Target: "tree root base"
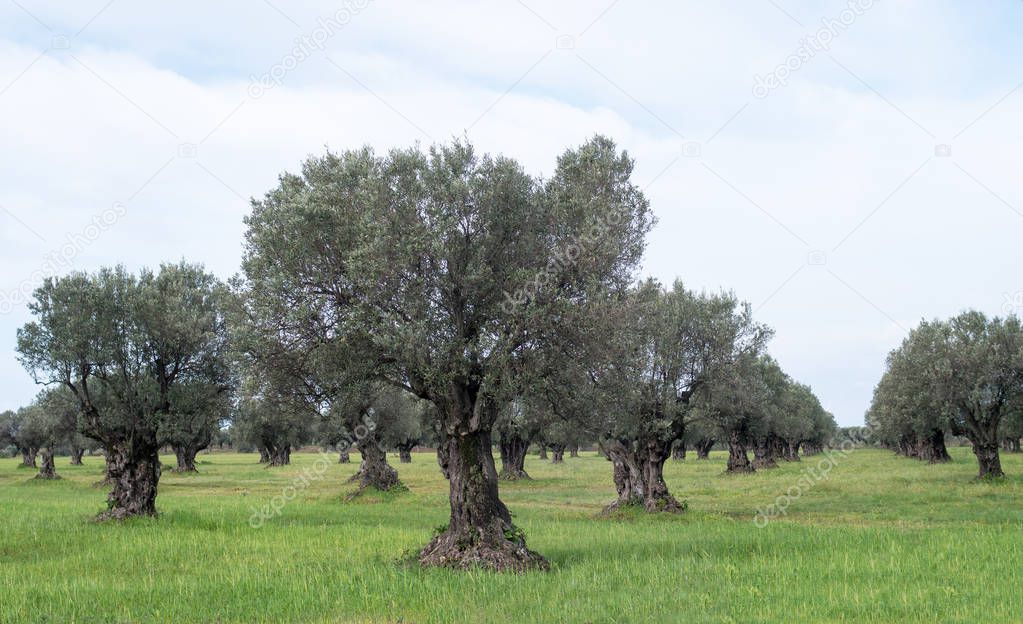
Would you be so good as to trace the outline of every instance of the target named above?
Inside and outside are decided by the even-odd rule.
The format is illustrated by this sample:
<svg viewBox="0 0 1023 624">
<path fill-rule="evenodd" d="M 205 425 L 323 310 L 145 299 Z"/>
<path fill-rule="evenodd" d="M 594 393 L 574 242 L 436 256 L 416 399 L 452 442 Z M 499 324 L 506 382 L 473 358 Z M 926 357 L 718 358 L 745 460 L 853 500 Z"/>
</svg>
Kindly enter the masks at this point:
<svg viewBox="0 0 1023 624">
<path fill-rule="evenodd" d="M 499 475 L 499 479 L 506 481 L 531 480 L 532 479 L 525 470 L 503 470 Z"/>
<path fill-rule="evenodd" d="M 34 477 L 34 479 L 39 480 L 59 480 L 63 477 L 55 474 L 51 475 L 47 475 L 39 474 Z"/>
<path fill-rule="evenodd" d="M 134 512 L 123 509 L 111 509 L 96 516 L 94 521 L 98 523 L 113 522 L 119 522 L 135 518 L 155 518 L 159 516 L 155 510 L 150 512 Z"/>
<path fill-rule="evenodd" d="M 419 554 L 418 561 L 422 567 L 440 567 L 458 570 L 484 570 L 521 573 L 531 571 L 548 571 L 551 565 L 544 557 L 528 549 L 522 539 L 511 540 L 502 538 L 490 539 L 465 533 L 457 534 L 444 532 L 433 539 Z"/>
<path fill-rule="evenodd" d="M 600 517 L 612 517 L 626 514 L 630 512 L 659 513 L 683 513 L 689 508 L 685 501 L 681 502 L 670 496 L 648 500 L 636 499 L 630 501 L 620 500 L 613 501 L 600 512 Z"/>
</svg>

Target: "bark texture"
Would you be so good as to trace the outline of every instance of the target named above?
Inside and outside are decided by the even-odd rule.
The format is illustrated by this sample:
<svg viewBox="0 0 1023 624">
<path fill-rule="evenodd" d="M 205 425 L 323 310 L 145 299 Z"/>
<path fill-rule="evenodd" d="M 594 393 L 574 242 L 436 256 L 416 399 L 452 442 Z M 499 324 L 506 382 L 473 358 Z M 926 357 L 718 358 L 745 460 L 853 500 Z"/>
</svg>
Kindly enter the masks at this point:
<svg viewBox="0 0 1023 624">
<path fill-rule="evenodd" d="M 83 464 L 82 460 L 86 449 L 82 448 L 73 446 L 70 452 L 70 465 L 79 466 Z"/>
<path fill-rule="evenodd" d="M 613 467 L 613 476 L 618 498 L 604 509 L 606 514 L 628 506 L 642 506 L 647 512 L 680 512 L 685 510 L 685 505 L 674 498 L 668 489 L 663 477 L 663 467 L 670 453 L 671 443 L 665 443 L 659 440 L 633 441 L 610 440 L 602 443 L 602 450 Z"/>
<path fill-rule="evenodd" d="M 945 443 L 945 435 L 943 429 L 934 429 L 927 435 L 922 437 L 918 443 L 916 456 L 920 459 L 932 464 L 950 462 L 951 458 L 947 450 Z"/>
<path fill-rule="evenodd" d="M 285 444 L 278 447 L 270 449 L 267 449 L 267 463 L 269 467 L 278 467 L 290 465 L 291 446 L 289 444 Z"/>
<path fill-rule="evenodd" d="M 40 451 L 41 459 L 41 464 L 39 472 L 35 478 L 38 479 L 51 480 L 61 478 L 56 474 L 54 462 L 54 453 L 51 448 L 45 447 Z"/>
<path fill-rule="evenodd" d="M 981 479 L 988 479 L 1004 477 L 1004 473 L 1001 466 L 998 446 L 997 443 L 983 444 L 978 444 L 974 443 L 973 451 L 978 461 L 979 471 L 977 476 Z"/>
<path fill-rule="evenodd" d="M 24 448 L 20 450 L 22 457 L 22 462 L 19 466 L 26 468 L 37 468 L 37 457 L 38 449 L 31 448 L 25 449 Z"/>
<path fill-rule="evenodd" d="M 712 439 L 698 441 L 695 446 L 697 453 L 697 458 L 701 460 L 709 459 L 709 455 L 716 441 Z"/>
<path fill-rule="evenodd" d="M 440 445 L 444 446 L 450 487 L 449 499 L 451 512 L 447 527 L 420 552 L 419 560 L 422 565 L 466 569 L 481 568 L 499 571 L 522 571 L 547 568 L 548 564 L 544 558 L 526 547 L 525 536 L 512 522 L 510 513 L 498 496 L 498 477 L 491 449 L 491 432 L 486 429 L 473 429 L 469 426 L 463 431 L 445 434 Z M 462 417 L 461 422 L 472 423 L 472 419 Z"/>
<path fill-rule="evenodd" d="M 108 450 L 108 477 L 113 487 L 108 497 L 108 511 L 99 516 L 97 520 L 121 520 L 133 517 L 153 516 L 157 515 L 155 503 L 161 468 L 158 454 L 159 446 L 153 440 L 148 443 L 144 441 L 127 442 Z"/>
<path fill-rule="evenodd" d="M 196 457 L 199 449 L 185 446 L 178 446 L 174 448 L 177 464 L 174 472 L 178 473 L 197 472 L 196 463 Z"/>
<path fill-rule="evenodd" d="M 552 463 L 557 464 L 564 463 L 564 453 L 567 445 L 561 444 L 550 444 L 552 459 Z"/>
<path fill-rule="evenodd" d="M 677 441 L 674 446 L 672 450 L 672 459 L 676 461 L 685 461 L 687 451 L 685 442 L 681 441 Z"/>
<path fill-rule="evenodd" d="M 570 454 L 570 458 L 575 458 L 579 457 L 579 446 L 577 445 L 571 445 L 569 450 Z"/>
<path fill-rule="evenodd" d="M 350 480 L 359 484 L 359 491 L 372 488 L 382 491 L 388 491 L 401 486 L 397 471 L 387 462 L 386 454 L 373 434 L 361 439 L 357 444 L 362 460 L 358 471 Z"/>
<path fill-rule="evenodd" d="M 406 440 L 396 445 L 399 453 L 399 459 L 400 463 L 412 463 L 412 457 L 411 453 L 414 447 L 418 444 L 418 440 Z"/>
<path fill-rule="evenodd" d="M 500 479 L 507 480 L 531 479 L 524 468 L 525 458 L 528 452 L 530 440 L 512 432 L 502 432 L 499 446 L 501 465 Z"/>
<path fill-rule="evenodd" d="M 346 464 L 350 463 L 350 452 L 346 449 L 339 451 L 339 457 L 338 464 Z"/>
<path fill-rule="evenodd" d="M 729 433 L 728 446 L 729 454 L 726 471 L 733 474 L 748 473 L 754 472 L 754 468 L 748 457 L 745 439 L 741 432 L 734 431 Z"/>
</svg>

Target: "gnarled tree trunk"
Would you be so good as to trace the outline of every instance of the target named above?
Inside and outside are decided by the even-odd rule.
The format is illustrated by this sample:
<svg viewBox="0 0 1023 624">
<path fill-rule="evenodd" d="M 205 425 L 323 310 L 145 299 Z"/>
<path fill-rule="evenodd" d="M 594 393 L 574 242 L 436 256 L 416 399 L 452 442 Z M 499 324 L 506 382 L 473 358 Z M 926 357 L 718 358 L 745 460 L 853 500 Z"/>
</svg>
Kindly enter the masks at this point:
<svg viewBox="0 0 1023 624">
<path fill-rule="evenodd" d="M 108 497 L 108 510 L 99 516 L 99 520 L 121 520 L 132 517 L 149 516 L 157 515 L 155 504 L 158 483 L 160 475 L 159 448 L 154 439 L 125 442 L 108 451 L 108 475 L 113 487 Z"/>
<path fill-rule="evenodd" d="M 686 508 L 671 495 L 663 478 L 663 467 L 670 453 L 671 443 L 666 443 L 656 440 L 625 442 L 618 440 L 611 440 L 600 443 L 602 450 L 613 466 L 613 476 L 618 496 L 616 500 L 605 508 L 605 514 L 630 505 L 642 505 L 647 512 L 681 512 Z"/>
<path fill-rule="evenodd" d="M 83 464 L 82 460 L 86 449 L 76 446 L 72 446 L 70 450 L 70 465 L 79 466 Z"/>
<path fill-rule="evenodd" d="M 579 446 L 577 445 L 571 445 L 569 449 L 570 454 L 570 458 L 578 458 L 579 456 Z"/>
<path fill-rule="evenodd" d="M 786 461 L 800 461 L 799 451 L 800 443 L 794 442 L 785 442 L 784 447 L 783 459 Z"/>
<path fill-rule="evenodd" d="M 510 513 L 498 496 L 498 477 L 491 450 L 491 432 L 473 417 L 475 410 L 469 408 L 449 415 L 448 422 L 458 424 L 457 430 L 445 432 L 440 444 L 444 447 L 450 487 L 450 518 L 446 529 L 432 540 L 420 553 L 419 560 L 422 565 L 448 567 L 462 569 L 483 568 L 493 570 L 525 571 L 531 569 L 545 569 L 549 566 L 543 557 L 527 549 L 524 534 L 513 525 Z"/>
<path fill-rule="evenodd" d="M 727 465 L 726 472 L 731 473 L 749 473 L 754 472 L 754 468 L 748 457 L 743 435 L 737 431 L 733 431 L 729 433 L 728 445 L 729 455 Z"/>
<path fill-rule="evenodd" d="M 564 452 L 567 445 L 561 444 L 551 444 L 550 446 L 552 453 L 552 463 L 557 464 L 564 463 Z"/>
<path fill-rule="evenodd" d="M 1004 473 L 1001 466 L 998 446 L 997 443 L 992 443 L 982 444 L 974 443 L 973 447 L 973 451 L 978 461 L 979 470 L 978 477 L 982 479 L 1004 477 Z"/>
<path fill-rule="evenodd" d="M 531 479 L 524 467 L 525 458 L 528 452 L 530 440 L 510 431 L 502 431 L 500 438 L 499 448 L 502 467 L 499 478 L 507 480 Z"/>
<path fill-rule="evenodd" d="M 196 463 L 196 457 L 199 449 L 186 446 L 176 446 L 174 449 L 177 465 L 173 471 L 178 473 L 197 472 Z"/>
<path fill-rule="evenodd" d="M 709 459 L 709 455 L 715 443 L 715 440 L 710 439 L 698 441 L 695 445 L 698 460 L 703 460 Z"/>
<path fill-rule="evenodd" d="M 279 467 L 287 465 L 290 465 L 291 448 L 290 444 L 285 444 L 278 447 L 267 450 L 268 459 L 267 463 L 269 467 Z"/>
<path fill-rule="evenodd" d="M 381 491 L 387 491 L 401 485 L 397 472 L 387 461 L 386 454 L 380 445 L 375 435 L 370 434 L 357 441 L 357 447 L 361 455 L 362 459 L 358 472 L 351 477 L 350 481 L 359 483 L 360 491 L 371 487 Z"/>
<path fill-rule="evenodd" d="M 48 447 L 43 447 L 40 452 L 42 461 L 39 472 L 35 478 L 49 480 L 61 478 L 56 474 L 54 462 L 54 453 L 52 448 Z"/>
<path fill-rule="evenodd" d="M 346 447 L 345 449 L 339 451 L 339 457 L 338 464 L 346 464 L 350 463 L 350 455 L 349 451 Z"/>
<path fill-rule="evenodd" d="M 396 445 L 399 452 L 400 463 L 411 463 L 412 459 L 411 450 L 418 444 L 418 440 L 406 440 Z"/>
<path fill-rule="evenodd" d="M 539 446 L 538 455 L 538 459 L 544 460 L 548 459 L 548 452 L 547 454 L 548 446 L 546 443 L 540 443 Z"/>
<path fill-rule="evenodd" d="M 946 447 L 944 431 L 941 429 L 933 429 L 930 434 L 921 437 L 917 446 L 916 456 L 920 459 L 932 463 L 942 463 L 952 461 Z"/>
<path fill-rule="evenodd" d="M 271 454 L 269 450 L 265 447 L 260 446 L 258 450 L 260 455 L 259 464 L 269 464 L 271 460 Z"/>
<path fill-rule="evenodd" d="M 37 468 L 37 461 L 36 461 L 38 449 L 32 448 L 22 448 L 20 451 L 23 458 L 20 467 L 31 468 Z"/>
<path fill-rule="evenodd" d="M 754 446 L 754 454 L 753 467 L 756 469 L 772 468 L 777 467 L 777 457 L 776 453 L 777 447 L 771 435 L 758 440 Z"/>
</svg>

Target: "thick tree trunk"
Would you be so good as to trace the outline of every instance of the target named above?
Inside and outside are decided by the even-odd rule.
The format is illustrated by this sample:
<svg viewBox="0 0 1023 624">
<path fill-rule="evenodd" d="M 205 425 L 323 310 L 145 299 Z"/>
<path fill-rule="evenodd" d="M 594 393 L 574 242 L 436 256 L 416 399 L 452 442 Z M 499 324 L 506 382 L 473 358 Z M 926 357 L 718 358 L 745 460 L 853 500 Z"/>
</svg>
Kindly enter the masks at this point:
<svg viewBox="0 0 1023 624">
<path fill-rule="evenodd" d="M 579 456 L 579 446 L 577 445 L 571 445 L 569 449 L 570 457 L 571 458 L 578 458 Z"/>
<path fill-rule="evenodd" d="M 777 468 L 776 447 L 772 438 L 769 437 L 758 441 L 754 446 L 754 454 L 753 467 L 757 469 Z"/>
<path fill-rule="evenodd" d="M 338 464 L 350 464 L 350 454 L 347 448 L 339 451 L 339 457 Z"/>
<path fill-rule="evenodd" d="M 449 462 L 449 449 L 447 444 L 442 443 L 438 445 L 437 451 L 437 463 L 445 479 L 450 479 Z"/>
<path fill-rule="evenodd" d="M 38 449 L 31 448 L 27 449 L 21 449 L 23 459 L 22 460 L 21 467 L 28 468 L 37 468 L 37 461 L 36 461 Z"/>
<path fill-rule="evenodd" d="M 148 443 L 138 441 L 134 443 L 127 442 L 108 452 L 108 478 L 112 481 L 113 488 L 108 497 L 108 511 L 99 516 L 98 520 L 123 520 L 131 517 L 152 516 L 157 515 L 155 504 L 160 473 L 159 446 L 153 441 Z"/>
<path fill-rule="evenodd" d="M 715 440 L 702 440 L 697 442 L 695 446 L 697 453 L 697 458 L 701 460 L 709 459 L 709 455 L 715 443 Z"/>
<path fill-rule="evenodd" d="M 653 440 L 643 443 L 636 442 L 628 444 L 615 440 L 602 443 L 602 449 L 613 466 L 613 476 L 618 498 L 604 509 L 606 514 L 625 507 L 642 505 L 647 512 L 677 512 L 684 511 L 685 505 L 679 502 L 671 495 L 663 478 L 663 467 L 669 455 L 671 444 Z"/>
<path fill-rule="evenodd" d="M 192 448 L 185 446 L 174 447 L 177 465 L 173 472 L 180 473 L 197 472 L 196 463 L 196 457 L 199 449 Z"/>
<path fill-rule="evenodd" d="M 381 491 L 387 491 L 401 485 L 397 471 L 388 464 L 386 454 L 377 441 L 376 435 L 367 435 L 356 444 L 362 458 L 359 470 L 349 481 L 358 482 L 360 491 L 371 487 Z"/>
<path fill-rule="evenodd" d="M 40 470 L 35 478 L 49 480 L 61 478 L 56 474 L 54 462 L 54 453 L 52 449 L 53 448 L 45 447 L 41 449 L 41 458 L 42 460 Z"/>
<path fill-rule="evenodd" d="M 267 453 L 268 457 L 268 461 L 267 462 L 269 467 L 278 467 L 290 465 L 291 445 L 284 445 L 273 449 L 268 449 Z"/>
<path fill-rule="evenodd" d="M 502 432 L 499 447 L 502 468 L 499 477 L 506 480 L 531 479 L 524 468 L 524 464 L 530 441 L 512 432 Z"/>
<path fill-rule="evenodd" d="M 410 440 L 398 444 L 397 446 L 399 453 L 400 463 L 412 463 L 412 458 L 411 451 L 417 444 L 419 440 Z"/>
<path fill-rule="evenodd" d="M 676 461 L 685 461 L 687 451 L 685 442 L 680 440 L 675 442 L 672 452 L 672 459 Z"/>
<path fill-rule="evenodd" d="M 921 438 L 917 448 L 917 457 L 930 463 L 942 463 L 952 461 L 946 447 L 944 431 L 940 429 L 933 429 L 930 434 Z"/>
<path fill-rule="evenodd" d="M 1021 453 L 1021 438 L 1008 438 L 1008 451 L 1014 453 Z"/>
<path fill-rule="evenodd" d="M 532 569 L 546 569 L 549 565 L 543 557 L 527 549 L 524 535 L 512 522 L 510 513 L 498 496 L 498 477 L 491 450 L 491 435 L 489 430 L 471 429 L 475 424 L 469 415 L 457 414 L 458 420 L 464 428 L 461 432 L 445 433 L 440 445 L 445 446 L 450 487 L 450 518 L 446 529 L 432 540 L 420 553 L 419 560 L 422 565 L 466 569 L 481 568 L 499 571 L 524 571 Z"/>
<path fill-rule="evenodd" d="M 726 472 L 731 473 L 749 473 L 754 472 L 754 468 L 749 459 L 743 437 L 740 432 L 732 431 L 729 435 L 728 445 L 729 455 L 727 465 Z"/>
<path fill-rule="evenodd" d="M 979 470 L 978 476 L 982 479 L 1004 477 L 1004 473 L 1001 466 L 998 446 L 997 443 L 989 444 L 980 444 L 974 443 L 973 447 L 973 451 L 978 460 Z"/>
<path fill-rule="evenodd" d="M 79 466 L 83 464 L 82 460 L 86 449 L 76 446 L 72 446 L 70 452 L 70 465 Z"/>
<path fill-rule="evenodd" d="M 539 446 L 538 454 L 538 458 L 544 460 L 548 459 L 548 455 L 547 451 L 548 449 L 548 445 L 542 442 Z"/>
<path fill-rule="evenodd" d="M 817 455 L 823 452 L 823 446 L 818 443 L 809 443 L 804 446 L 803 454 L 808 457 Z"/>
<path fill-rule="evenodd" d="M 800 443 L 785 442 L 783 458 L 786 461 L 800 461 L 799 451 Z"/>
<path fill-rule="evenodd" d="M 258 449 L 260 455 L 259 464 L 269 464 L 271 460 L 271 455 L 269 450 L 263 446 Z"/>
<path fill-rule="evenodd" d="M 561 444 L 551 444 L 550 446 L 552 453 L 552 463 L 557 464 L 564 463 L 564 452 L 567 445 Z"/>
</svg>

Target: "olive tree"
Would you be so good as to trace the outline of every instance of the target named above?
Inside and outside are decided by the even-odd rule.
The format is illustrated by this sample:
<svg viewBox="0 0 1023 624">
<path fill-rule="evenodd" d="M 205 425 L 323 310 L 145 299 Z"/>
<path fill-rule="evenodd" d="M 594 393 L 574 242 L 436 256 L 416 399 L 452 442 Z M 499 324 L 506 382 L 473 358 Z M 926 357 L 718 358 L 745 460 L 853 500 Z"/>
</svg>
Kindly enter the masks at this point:
<svg viewBox="0 0 1023 624">
<path fill-rule="evenodd" d="M 471 145 L 459 142 L 434 148 L 397 150 L 380 157 L 368 149 L 313 158 L 305 163 L 300 175 L 283 174 L 279 186 L 255 203 L 248 224 L 244 262 L 245 290 L 264 310 L 289 350 L 312 353 L 318 345 L 342 343 L 361 361 L 372 363 L 372 377 L 402 388 L 434 404 L 441 462 L 449 478 L 450 518 L 446 528 L 423 549 L 418 560 L 424 565 L 520 570 L 546 566 L 545 559 L 529 550 L 498 493 L 498 480 L 491 449 L 493 427 L 501 407 L 514 397 L 517 358 L 523 350 L 542 349 L 561 340 L 561 321 L 581 305 L 594 287 L 625 287 L 639 261 L 650 222 L 648 203 L 631 181 L 633 162 L 608 139 L 598 137 L 562 155 L 551 178 L 537 181 L 512 159 L 478 155 Z"/>
<path fill-rule="evenodd" d="M 38 383 L 63 386 L 73 392 L 79 404 L 79 431 L 102 444 L 107 457 L 107 476 L 113 487 L 108 499 L 109 510 L 100 516 L 102 520 L 156 515 L 155 501 L 160 472 L 158 431 L 162 421 L 171 416 L 171 397 L 178 385 L 196 380 L 224 383 L 217 376 L 226 352 L 226 332 L 222 301 L 223 290 L 217 279 L 194 264 L 163 265 L 157 274 L 144 269 L 138 277 L 130 274 L 122 267 L 103 269 L 96 274 L 74 273 L 65 277 L 47 279 L 37 291 L 29 308 L 36 319 L 18 331 L 18 348 L 21 361 Z"/>
<path fill-rule="evenodd" d="M 623 301 L 610 301 L 607 318 L 611 325 L 607 329 L 615 338 L 613 347 L 588 375 L 592 382 L 594 404 L 590 412 L 594 417 L 602 451 L 612 464 L 618 498 L 608 507 L 608 511 L 630 505 L 640 505 L 648 511 L 680 511 L 685 507 L 671 495 L 663 478 L 663 467 L 675 442 L 682 438 L 695 394 L 723 373 L 731 362 L 760 351 L 770 334 L 768 329 L 753 322 L 749 304 L 742 304 L 730 293 L 708 294 L 689 291 L 679 281 L 668 291 L 652 280 L 641 284 Z"/>
<path fill-rule="evenodd" d="M 967 311 L 947 321 L 922 322 L 888 358 L 888 366 L 876 389 L 868 420 L 885 443 L 905 454 L 933 461 L 945 460 L 944 432 L 946 428 L 954 435 L 962 435 L 969 439 L 978 462 L 979 478 L 1003 477 L 999 453 L 999 434 L 1003 418 L 1010 414 L 1023 389 L 1023 330 L 1017 317 L 991 318 L 977 311 Z"/>
</svg>

